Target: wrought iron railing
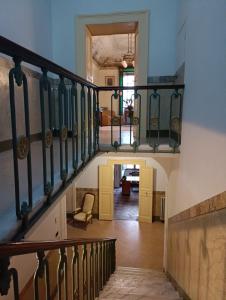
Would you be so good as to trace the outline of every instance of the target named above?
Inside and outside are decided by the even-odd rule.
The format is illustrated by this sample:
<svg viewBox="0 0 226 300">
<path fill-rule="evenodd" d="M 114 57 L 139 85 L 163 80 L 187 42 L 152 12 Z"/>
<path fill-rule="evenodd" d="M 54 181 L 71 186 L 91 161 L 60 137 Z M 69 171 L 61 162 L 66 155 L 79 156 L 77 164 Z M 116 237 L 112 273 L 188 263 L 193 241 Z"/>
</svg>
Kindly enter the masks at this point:
<svg viewBox="0 0 226 300">
<path fill-rule="evenodd" d="M 10 239 L 20 239 L 65 189 L 90 160 L 100 151 L 110 150 L 123 151 L 178 152 L 181 139 L 182 103 L 184 85 L 162 85 L 136 86 L 132 88 L 134 90 L 133 109 L 128 111 L 128 121 L 125 125 L 123 119 L 125 115 L 121 108 L 122 102 L 121 92 L 132 87 L 99 87 L 46 59 L 0 36 L 0 53 L 7 56 L 7 60 L 10 61 L 7 95 L 11 101 L 4 104 L 9 106 L 10 117 L 7 121 L 8 128 L 3 122 L 0 126 L 5 127 L 9 131 L 5 138 L 0 138 L 0 154 L 7 153 L 7 157 L 1 155 L 1 161 L 7 164 L 5 168 L 9 169 L 7 181 L 4 174 L 0 172 L 0 177 L 7 182 L 2 187 L 5 200 L 0 203 L 0 211 L 6 216 L 8 211 L 16 210 L 18 230 Z M 103 134 L 101 125 L 100 99 L 103 91 L 113 91 L 113 96 L 109 99 L 110 123 L 107 143 L 102 143 Z M 34 106 L 33 95 L 30 86 L 31 84 L 38 86 L 39 92 Z M 35 72 L 35 84 L 28 77 L 28 64 L 31 71 Z M 161 145 L 168 145 L 167 149 L 161 149 Z M 32 124 L 34 118 L 38 120 L 36 125 Z M 124 144 L 130 146 L 123 148 Z M 1 206 L 4 202 L 4 210 Z M 127 141 L 123 140 L 126 135 Z"/>
<path fill-rule="evenodd" d="M 20 229 L 25 232 L 29 227 L 48 207 L 67 186 L 72 180 L 96 154 L 98 150 L 98 87 L 93 84 L 34 53 L 0 36 L 0 52 L 13 59 L 13 66 L 9 72 L 9 85 L 11 136 L 9 134 L 9 146 L 7 150 L 13 150 L 13 160 L 16 216 L 22 225 Z M 40 103 L 36 113 L 40 115 L 40 124 L 36 130 L 35 135 L 31 133 L 31 99 L 26 71 L 27 63 L 38 72 L 39 92 Z M 35 192 L 35 188 L 42 183 L 33 181 L 33 177 L 36 177 L 36 173 L 42 173 L 43 184 L 43 192 Z M 37 148 L 32 154 L 32 140 L 41 140 L 40 157 L 35 158 Z M 18 114 L 18 93 L 22 94 L 23 114 Z M 35 209 L 39 199 L 43 199 L 41 208 Z M 38 199 L 34 199 L 35 194 Z M 20 126 L 22 121 L 24 125 Z M 23 170 L 23 176 L 20 175 Z"/>
<path fill-rule="evenodd" d="M 37 260 L 36 268 L 33 269 L 29 283 L 22 293 L 26 299 L 26 293 L 30 295 L 35 295 L 31 299 L 37 300 L 42 299 L 53 299 L 55 298 L 67 300 L 78 300 L 82 299 L 87 300 L 94 300 L 99 294 L 108 280 L 111 274 L 115 271 L 116 263 L 115 239 L 104 239 L 84 239 L 56 241 L 28 242 L 1 244 L 0 249 L 0 296 L 8 295 L 10 289 L 13 289 L 13 299 L 19 300 L 21 292 L 18 278 L 23 275 L 23 268 L 17 270 L 16 268 L 10 266 L 12 258 L 16 258 L 21 255 L 36 254 Z"/>
<path fill-rule="evenodd" d="M 107 141 L 100 141 L 99 146 L 100 150 L 106 150 L 127 151 L 131 149 L 135 151 L 143 151 L 144 147 L 141 146 L 150 146 L 145 148 L 147 152 L 170 152 L 174 153 L 179 152 L 179 147 L 181 143 L 181 134 L 182 114 L 183 96 L 184 84 L 159 84 L 157 85 L 127 87 L 98 87 L 99 95 L 104 91 L 113 91 L 109 107 L 111 114 L 109 137 Z M 134 104 L 133 105 L 129 105 L 127 111 L 121 110 L 123 99 L 122 95 L 124 90 L 133 90 L 133 94 L 129 102 Z M 124 145 L 128 145 L 131 147 L 123 148 L 119 148 Z M 166 146 L 161 149 L 162 145 Z M 100 123 L 100 125 L 107 125 Z"/>
</svg>

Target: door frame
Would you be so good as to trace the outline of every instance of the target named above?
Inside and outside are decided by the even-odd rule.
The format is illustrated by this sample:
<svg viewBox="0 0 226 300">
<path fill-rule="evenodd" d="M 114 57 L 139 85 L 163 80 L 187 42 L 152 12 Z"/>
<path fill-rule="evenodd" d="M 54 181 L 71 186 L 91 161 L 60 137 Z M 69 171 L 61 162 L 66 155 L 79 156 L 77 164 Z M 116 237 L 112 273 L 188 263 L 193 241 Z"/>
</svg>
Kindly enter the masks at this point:
<svg viewBox="0 0 226 300">
<path fill-rule="evenodd" d="M 114 165 L 119 164 L 117 165 L 128 164 L 133 164 L 140 165 L 140 173 L 142 168 L 149 167 L 151 168 L 151 166 L 147 166 L 146 161 L 147 160 L 137 159 L 108 159 L 106 165 L 107 165 L 111 167 L 113 172 Z M 114 211 L 114 187 L 112 183 L 112 202 L 112 214 Z M 139 192 L 139 196 L 138 205 L 140 205 L 140 196 L 141 194 Z M 151 214 L 149 223 L 152 223 L 152 216 Z M 138 206 L 139 207 L 139 211 L 140 211 L 140 207 Z M 138 218 L 139 220 L 139 215 Z M 153 201 L 153 199 L 151 200 Z M 152 203 L 153 206 L 153 202 Z"/>
<path fill-rule="evenodd" d="M 127 12 L 119 13 L 121 12 L 107 14 L 85 15 L 80 15 L 75 18 L 75 36 L 76 48 L 75 58 L 76 74 L 86 79 L 86 32 L 88 24 L 107 24 L 111 23 L 132 22 L 138 22 L 138 47 L 137 66 L 138 64 L 137 73 L 137 80 L 136 85 L 146 85 L 147 83 L 148 72 L 149 40 L 149 11 L 146 10 L 142 11 Z"/>
</svg>

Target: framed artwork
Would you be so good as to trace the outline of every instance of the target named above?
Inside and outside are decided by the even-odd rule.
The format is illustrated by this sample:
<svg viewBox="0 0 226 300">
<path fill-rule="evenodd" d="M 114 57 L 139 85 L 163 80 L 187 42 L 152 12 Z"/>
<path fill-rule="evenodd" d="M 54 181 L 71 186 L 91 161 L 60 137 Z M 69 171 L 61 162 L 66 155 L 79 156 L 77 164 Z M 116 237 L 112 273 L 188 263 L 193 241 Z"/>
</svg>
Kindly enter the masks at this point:
<svg viewBox="0 0 226 300">
<path fill-rule="evenodd" d="M 115 76 L 105 76 L 105 86 L 114 86 L 115 84 Z"/>
</svg>

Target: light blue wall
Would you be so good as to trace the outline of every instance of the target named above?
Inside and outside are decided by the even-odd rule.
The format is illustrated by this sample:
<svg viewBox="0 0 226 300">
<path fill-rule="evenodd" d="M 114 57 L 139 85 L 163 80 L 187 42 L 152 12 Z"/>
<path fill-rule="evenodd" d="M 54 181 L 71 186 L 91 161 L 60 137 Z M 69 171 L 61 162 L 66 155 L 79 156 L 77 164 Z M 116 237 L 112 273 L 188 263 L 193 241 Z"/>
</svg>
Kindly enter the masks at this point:
<svg viewBox="0 0 226 300">
<path fill-rule="evenodd" d="M 185 60 L 185 81 L 186 87 L 184 103 L 184 121 L 195 122 L 202 126 L 226 133 L 226 83 L 226 19 L 225 15 L 226 9 L 226 0 L 181 0 L 180 4 L 177 40 L 177 68 Z"/>
<path fill-rule="evenodd" d="M 181 152 L 174 172 L 169 182 L 169 191 L 172 191 L 168 198 L 169 215 L 171 216 L 207 199 L 225 191 L 226 189 L 226 154 L 226 45 L 226 0 L 181 0 L 181 7 L 179 11 L 179 16 L 177 40 L 177 60 L 178 66 L 185 60 L 185 87 L 183 108 L 182 129 L 182 143 L 180 149 Z M 184 23 L 183 33 L 181 29 Z"/>
<path fill-rule="evenodd" d="M 50 0 L 0 0 L 0 35 L 1 35 L 47 58 L 52 59 L 52 49 L 51 26 L 51 9 Z"/>
<path fill-rule="evenodd" d="M 75 42 L 75 17 L 79 15 L 104 14 L 115 12 L 125 12 L 147 10 L 150 12 L 150 28 L 149 51 L 149 76 L 170 75 L 175 73 L 176 69 L 176 40 L 177 12 L 178 0 L 100 0 L 68 0 L 64 1 L 60 0 L 52 0 L 52 20 L 53 42 L 53 52 L 54 60 L 59 64 L 76 73 L 75 60 L 75 51 L 76 47 Z"/>
</svg>

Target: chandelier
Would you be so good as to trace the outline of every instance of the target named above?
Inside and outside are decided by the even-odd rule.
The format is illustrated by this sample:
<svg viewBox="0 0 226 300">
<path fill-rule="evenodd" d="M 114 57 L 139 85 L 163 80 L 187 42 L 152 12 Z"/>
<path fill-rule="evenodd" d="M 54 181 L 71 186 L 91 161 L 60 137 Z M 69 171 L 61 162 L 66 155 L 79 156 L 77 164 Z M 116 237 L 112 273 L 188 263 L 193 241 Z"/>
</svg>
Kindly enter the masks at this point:
<svg viewBox="0 0 226 300">
<path fill-rule="evenodd" d="M 121 63 L 123 67 L 123 68 L 127 68 L 129 66 L 133 66 L 134 68 L 135 64 L 135 60 L 134 62 L 135 56 L 135 55 L 133 51 L 133 35 L 134 34 L 130 33 L 128 35 L 128 48 L 127 53 L 123 55 L 123 59 Z"/>
</svg>

